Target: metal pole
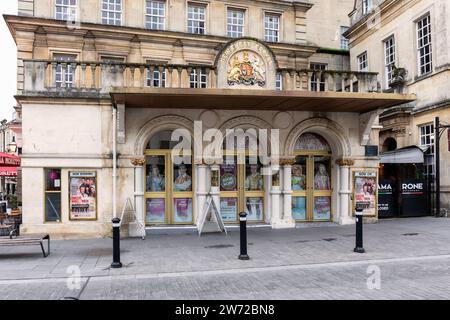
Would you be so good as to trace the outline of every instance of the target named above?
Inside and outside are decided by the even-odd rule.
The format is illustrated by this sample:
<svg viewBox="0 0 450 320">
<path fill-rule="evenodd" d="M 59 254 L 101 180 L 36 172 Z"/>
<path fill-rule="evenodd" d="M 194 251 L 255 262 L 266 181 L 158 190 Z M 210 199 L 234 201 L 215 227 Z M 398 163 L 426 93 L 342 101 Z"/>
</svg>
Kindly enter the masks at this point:
<svg viewBox="0 0 450 320">
<path fill-rule="evenodd" d="M 365 251 L 363 247 L 363 209 L 358 207 L 357 206 L 355 215 L 356 217 L 356 245 L 354 249 L 354 252 L 360 253 L 364 253 Z"/>
<path fill-rule="evenodd" d="M 111 265 L 111 268 L 120 268 L 122 267 L 122 263 L 120 261 L 120 222 L 122 221 L 118 218 L 114 218 L 112 219 L 113 231 L 113 261 Z"/>
<path fill-rule="evenodd" d="M 250 259 L 247 253 L 247 225 L 246 227 L 247 219 L 247 215 L 245 212 L 241 212 L 239 216 L 240 216 L 240 252 L 239 259 L 242 260 L 248 260 Z"/>
<path fill-rule="evenodd" d="M 115 104 L 113 107 L 113 114 L 112 112 L 113 121 L 112 136 L 113 134 L 112 140 L 113 164 L 112 177 L 113 181 L 112 182 L 112 189 L 113 187 L 112 194 L 112 204 L 113 218 L 117 218 L 117 203 L 116 196 L 117 190 L 116 186 L 117 180 L 117 129 L 117 108 Z"/>
<path fill-rule="evenodd" d="M 435 126 L 434 131 L 435 137 L 434 141 L 435 149 L 435 189 L 436 195 L 435 193 L 436 205 L 436 216 L 439 217 L 440 213 L 440 121 L 439 117 L 435 117 Z"/>
</svg>

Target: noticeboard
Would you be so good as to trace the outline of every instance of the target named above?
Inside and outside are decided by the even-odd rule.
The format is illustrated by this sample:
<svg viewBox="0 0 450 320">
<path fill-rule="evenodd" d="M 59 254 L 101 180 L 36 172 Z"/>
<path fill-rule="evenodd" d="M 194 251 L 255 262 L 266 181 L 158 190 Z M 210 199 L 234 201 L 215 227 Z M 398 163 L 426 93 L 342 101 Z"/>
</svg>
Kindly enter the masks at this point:
<svg viewBox="0 0 450 320">
<path fill-rule="evenodd" d="M 359 207 L 363 208 L 363 216 L 377 216 L 377 171 L 373 170 L 358 170 L 353 172 L 353 214 L 355 214 L 355 208 Z"/>
</svg>

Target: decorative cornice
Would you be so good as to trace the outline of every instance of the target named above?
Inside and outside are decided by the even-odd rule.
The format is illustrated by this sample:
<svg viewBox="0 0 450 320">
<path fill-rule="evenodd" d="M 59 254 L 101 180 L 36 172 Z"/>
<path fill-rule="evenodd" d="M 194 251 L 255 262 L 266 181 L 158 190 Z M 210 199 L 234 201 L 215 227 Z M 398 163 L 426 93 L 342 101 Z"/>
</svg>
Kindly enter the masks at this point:
<svg viewBox="0 0 450 320">
<path fill-rule="evenodd" d="M 354 165 L 355 163 L 355 161 L 351 159 L 338 159 L 340 160 L 336 160 L 336 164 L 340 166 L 348 166 L 350 167 Z"/>
<path fill-rule="evenodd" d="M 131 160 L 131 164 L 134 166 L 138 167 L 140 166 L 144 166 L 146 162 L 146 159 L 144 158 L 135 158 Z"/>
</svg>

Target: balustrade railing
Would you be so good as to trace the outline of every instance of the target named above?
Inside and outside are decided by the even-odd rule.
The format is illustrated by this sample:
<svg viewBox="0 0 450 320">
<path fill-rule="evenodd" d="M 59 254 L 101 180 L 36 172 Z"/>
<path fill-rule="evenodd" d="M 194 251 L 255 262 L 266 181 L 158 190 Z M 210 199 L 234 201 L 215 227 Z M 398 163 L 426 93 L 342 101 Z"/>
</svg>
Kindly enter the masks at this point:
<svg viewBox="0 0 450 320">
<path fill-rule="evenodd" d="M 112 88 L 137 88 L 154 87 L 177 88 L 217 88 L 217 82 L 216 68 L 211 65 L 142 64 L 136 64 L 116 62 L 87 62 L 43 60 L 24 60 L 24 77 L 23 94 L 42 93 L 78 93 L 109 94 Z M 348 71 L 279 69 L 282 90 L 295 90 L 315 92 L 325 91 L 340 92 L 379 92 L 379 85 L 377 79 L 377 73 Z"/>
</svg>

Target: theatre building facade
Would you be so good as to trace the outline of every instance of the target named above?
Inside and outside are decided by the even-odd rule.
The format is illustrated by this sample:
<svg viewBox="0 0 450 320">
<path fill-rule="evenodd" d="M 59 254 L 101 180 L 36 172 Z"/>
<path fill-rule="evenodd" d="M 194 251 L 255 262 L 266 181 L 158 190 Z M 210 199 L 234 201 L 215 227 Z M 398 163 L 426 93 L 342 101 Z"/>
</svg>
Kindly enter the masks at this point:
<svg viewBox="0 0 450 320">
<path fill-rule="evenodd" d="M 343 39 L 334 35 L 345 23 L 354 1 L 343 1 L 339 6 L 323 1 L 187 1 L 183 0 L 161 1 L 57 1 L 19 1 L 19 16 L 4 16 L 18 47 L 18 102 L 22 107 L 23 129 L 23 233 L 45 232 L 67 235 L 103 236 L 110 232 L 112 217 L 124 215 L 124 226 L 130 236 L 139 236 L 148 228 L 198 226 L 203 217 L 208 199 L 212 199 L 226 225 L 238 225 L 240 212 L 247 212 L 249 224 L 269 225 L 275 228 L 293 228 L 299 223 L 320 222 L 353 223 L 354 201 L 364 201 L 367 219 L 377 219 L 376 189 L 379 160 L 377 150 L 379 130 L 378 116 L 384 108 L 413 101 L 414 95 L 380 92 L 377 73 L 349 71 L 348 51 L 340 50 Z M 184 147 L 182 157 L 173 151 L 175 145 Z M 205 157 L 210 150 L 214 150 L 212 157 Z"/>
</svg>

